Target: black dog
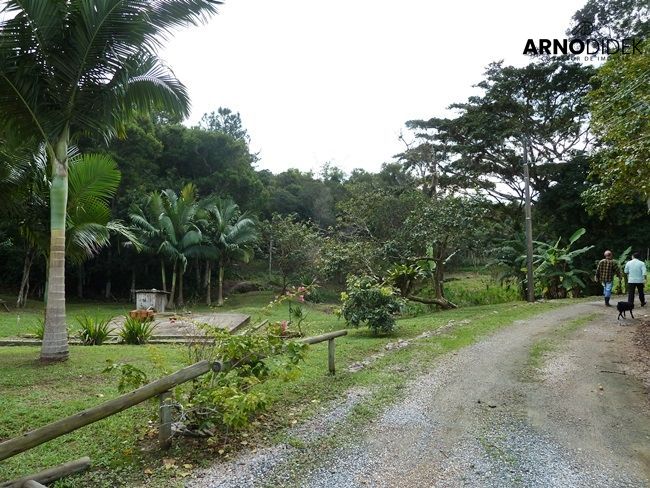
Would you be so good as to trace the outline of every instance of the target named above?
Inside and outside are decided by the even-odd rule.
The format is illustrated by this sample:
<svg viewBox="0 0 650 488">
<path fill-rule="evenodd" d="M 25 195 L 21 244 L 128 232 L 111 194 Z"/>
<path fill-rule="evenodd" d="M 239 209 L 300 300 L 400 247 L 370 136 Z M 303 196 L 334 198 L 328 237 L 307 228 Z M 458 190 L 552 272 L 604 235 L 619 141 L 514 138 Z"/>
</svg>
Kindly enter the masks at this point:
<svg viewBox="0 0 650 488">
<path fill-rule="evenodd" d="M 626 319 L 626 312 L 629 311 L 631 315 L 631 316 L 634 320 L 634 317 L 632 311 L 634 308 L 634 304 L 626 301 L 621 301 L 617 302 L 617 309 L 619 313 L 617 321 L 618 319 L 619 321 L 622 317 Z"/>
</svg>

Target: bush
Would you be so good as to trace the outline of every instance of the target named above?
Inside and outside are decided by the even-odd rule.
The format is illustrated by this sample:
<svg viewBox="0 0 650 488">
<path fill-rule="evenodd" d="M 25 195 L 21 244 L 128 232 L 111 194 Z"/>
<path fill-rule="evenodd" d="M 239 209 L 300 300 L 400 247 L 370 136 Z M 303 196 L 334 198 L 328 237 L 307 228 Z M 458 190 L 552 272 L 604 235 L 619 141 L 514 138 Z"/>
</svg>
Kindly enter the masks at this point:
<svg viewBox="0 0 650 488">
<path fill-rule="evenodd" d="M 96 317 L 91 317 L 87 315 L 77 316 L 76 320 L 80 328 L 76 334 L 84 345 L 101 345 L 108 337 L 110 333 L 109 324 L 112 318 L 101 319 Z"/>
<path fill-rule="evenodd" d="M 347 292 L 341 293 L 342 306 L 341 313 L 348 324 L 354 327 L 358 327 L 364 323 L 375 333 L 389 333 L 393 331 L 396 324 L 395 317 L 402 309 L 404 302 L 393 287 L 378 282 L 374 277 L 353 277 L 347 279 Z"/>
<path fill-rule="evenodd" d="M 210 341 L 198 341 L 190 345 L 188 351 L 188 363 L 194 363 L 201 360 L 221 360 L 225 371 L 203 375 L 191 383 L 189 390 L 181 389 L 177 397 L 178 407 L 181 413 L 181 422 L 187 431 L 209 436 L 246 427 L 254 414 L 264 410 L 267 405 L 267 395 L 254 387 L 274 378 L 287 380 L 295 378 L 300 371 L 298 364 L 303 360 L 307 345 L 282 339 L 279 328 L 270 327 L 266 335 L 233 335 L 226 331 L 206 324 L 200 326 L 205 332 Z"/>
<path fill-rule="evenodd" d="M 123 343 L 134 345 L 139 345 L 144 344 L 149 341 L 153 334 L 155 327 L 153 323 L 134 318 L 127 316 L 122 329 L 119 333 L 119 337 Z"/>
</svg>

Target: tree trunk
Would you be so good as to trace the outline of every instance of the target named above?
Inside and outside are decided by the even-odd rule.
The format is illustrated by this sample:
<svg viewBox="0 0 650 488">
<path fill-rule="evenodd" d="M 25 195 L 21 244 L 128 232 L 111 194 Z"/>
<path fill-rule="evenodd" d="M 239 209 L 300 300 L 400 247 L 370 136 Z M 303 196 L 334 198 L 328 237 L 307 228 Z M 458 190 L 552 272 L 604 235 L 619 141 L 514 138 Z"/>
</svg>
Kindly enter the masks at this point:
<svg viewBox="0 0 650 488">
<path fill-rule="evenodd" d="M 66 216 L 68 192 L 68 165 L 67 156 L 69 131 L 67 127 L 54 148 L 50 148 L 49 155 L 52 166 L 52 179 L 50 193 L 50 226 L 51 230 L 47 298 L 45 327 L 40 357 L 41 361 L 64 361 L 68 359 L 69 351 L 67 338 L 65 298 L 65 270 Z"/>
<path fill-rule="evenodd" d="M 444 265 L 442 259 L 438 259 L 434 262 L 436 262 L 436 268 L 434 273 L 435 295 L 438 300 L 444 298 L 444 290 L 443 286 L 444 278 Z"/>
<path fill-rule="evenodd" d="M 175 306 L 175 290 L 176 286 L 177 268 L 177 263 L 176 259 L 173 263 L 172 279 L 170 296 L 168 304 L 169 307 L 174 308 Z"/>
<path fill-rule="evenodd" d="M 81 299 L 83 298 L 83 290 L 84 272 L 84 268 L 83 264 L 84 263 L 80 264 L 78 268 L 77 281 L 77 297 Z"/>
<path fill-rule="evenodd" d="M 195 260 L 195 271 L 196 291 L 196 295 L 200 294 L 201 284 L 201 264 L 199 259 L 198 256 Z"/>
<path fill-rule="evenodd" d="M 162 283 L 163 291 L 167 291 L 166 280 L 166 272 L 164 259 L 162 259 L 160 260 L 161 266 L 161 271 Z"/>
<path fill-rule="evenodd" d="M 107 280 L 105 284 L 105 288 L 104 293 L 105 299 L 109 300 L 112 295 L 112 248 L 110 245 L 107 250 L 108 276 Z M 133 293 L 133 291 L 130 292 Z"/>
<path fill-rule="evenodd" d="M 130 301 L 134 303 L 135 303 L 136 295 L 136 274 L 135 267 L 133 267 L 131 271 L 131 284 L 130 288 L 131 290 L 130 297 Z"/>
<path fill-rule="evenodd" d="M 218 300 L 217 305 L 219 306 L 223 306 L 224 302 L 223 295 L 223 286 L 224 268 L 224 264 L 223 259 L 219 259 L 218 281 Z"/>
<path fill-rule="evenodd" d="M 269 245 L 269 253 L 268 266 L 269 282 L 273 281 L 272 280 L 272 252 L 273 240 L 272 236 L 270 236 Z"/>
<path fill-rule="evenodd" d="M 21 308 L 25 306 L 27 298 L 29 293 L 30 283 L 30 273 L 33 262 L 35 255 L 34 249 L 30 247 L 27 251 L 25 257 L 22 276 L 20 288 L 16 304 L 17 308 Z"/>
<path fill-rule="evenodd" d="M 437 305 L 444 309 L 449 309 L 456 308 L 458 306 L 444 298 L 440 299 L 436 298 L 432 299 L 428 299 L 410 295 L 406 297 L 406 298 L 412 301 L 418 302 L 420 303 Z"/>
<path fill-rule="evenodd" d="M 182 307 L 184 306 L 183 283 L 184 283 L 184 271 L 182 264 L 178 267 L 180 268 L 178 274 L 178 291 L 177 306 Z"/>
<path fill-rule="evenodd" d="M 206 263 L 205 281 L 206 293 L 206 304 L 211 307 L 211 263 L 209 259 Z"/>
</svg>

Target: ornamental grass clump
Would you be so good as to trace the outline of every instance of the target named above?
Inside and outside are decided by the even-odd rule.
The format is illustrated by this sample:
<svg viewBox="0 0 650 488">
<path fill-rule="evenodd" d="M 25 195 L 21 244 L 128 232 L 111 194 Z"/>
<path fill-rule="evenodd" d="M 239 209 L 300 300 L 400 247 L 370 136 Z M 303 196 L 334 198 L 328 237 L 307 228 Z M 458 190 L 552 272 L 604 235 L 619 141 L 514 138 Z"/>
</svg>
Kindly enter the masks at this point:
<svg viewBox="0 0 650 488">
<path fill-rule="evenodd" d="M 121 331 L 118 334 L 122 343 L 133 345 L 141 345 L 147 343 L 153 335 L 155 325 L 151 322 L 140 319 L 129 317 L 127 316 Z"/>
<path fill-rule="evenodd" d="M 109 337 L 110 331 L 109 324 L 112 319 L 111 317 L 102 319 L 96 317 L 92 317 L 88 315 L 77 316 L 76 318 L 79 328 L 77 335 L 83 345 L 101 345 Z"/>
</svg>

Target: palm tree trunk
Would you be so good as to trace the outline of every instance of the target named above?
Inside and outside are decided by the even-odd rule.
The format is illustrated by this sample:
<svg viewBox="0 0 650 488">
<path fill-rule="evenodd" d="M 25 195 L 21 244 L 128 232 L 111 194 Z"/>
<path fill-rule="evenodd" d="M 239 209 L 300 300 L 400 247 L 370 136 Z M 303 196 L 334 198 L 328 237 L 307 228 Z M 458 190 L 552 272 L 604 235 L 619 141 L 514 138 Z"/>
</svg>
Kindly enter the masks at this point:
<svg viewBox="0 0 650 488">
<path fill-rule="evenodd" d="M 211 307 L 211 262 L 209 259 L 206 263 L 206 273 L 205 277 L 206 295 L 206 304 Z"/>
<path fill-rule="evenodd" d="M 201 264 L 199 259 L 198 256 L 195 260 L 195 272 L 196 288 L 197 292 L 195 293 L 199 294 L 200 293 L 201 285 Z"/>
<path fill-rule="evenodd" d="M 177 305 L 181 307 L 184 306 L 183 286 L 184 280 L 184 270 L 181 264 L 180 268 L 181 268 L 178 274 L 178 296 Z"/>
<path fill-rule="evenodd" d="M 218 300 L 217 305 L 219 306 L 223 306 L 224 301 L 223 296 L 223 286 L 224 268 L 224 264 L 223 259 L 219 259 L 218 284 Z"/>
<path fill-rule="evenodd" d="M 45 328 L 40 357 L 41 361 L 64 361 L 68 359 L 68 347 L 66 326 L 65 289 L 65 244 L 66 240 L 65 231 L 68 190 L 68 172 L 67 161 L 68 139 L 68 129 L 66 129 L 54 149 L 50 151 L 49 155 L 52 165 L 52 180 L 50 192 L 50 227 L 51 231 L 48 282 Z"/>
<path fill-rule="evenodd" d="M 78 268 L 77 285 L 77 297 L 81 299 L 82 297 L 83 299 L 83 288 L 84 272 L 84 268 L 83 264 L 84 263 L 80 264 Z"/>
<path fill-rule="evenodd" d="M 175 290 L 176 286 L 177 268 L 177 261 L 174 261 L 173 264 L 172 280 L 171 287 L 171 291 L 168 306 L 173 308 L 174 306 L 175 308 Z"/>
<path fill-rule="evenodd" d="M 35 255 L 35 251 L 30 247 L 27 251 L 24 262 L 21 284 L 16 304 L 17 308 L 21 308 L 25 306 L 29 291 L 30 283 L 30 273 L 33 262 Z"/>
<path fill-rule="evenodd" d="M 167 291 L 166 282 L 166 272 L 164 259 L 161 259 L 160 261 L 161 265 L 161 269 L 162 283 L 163 291 Z"/>
</svg>

